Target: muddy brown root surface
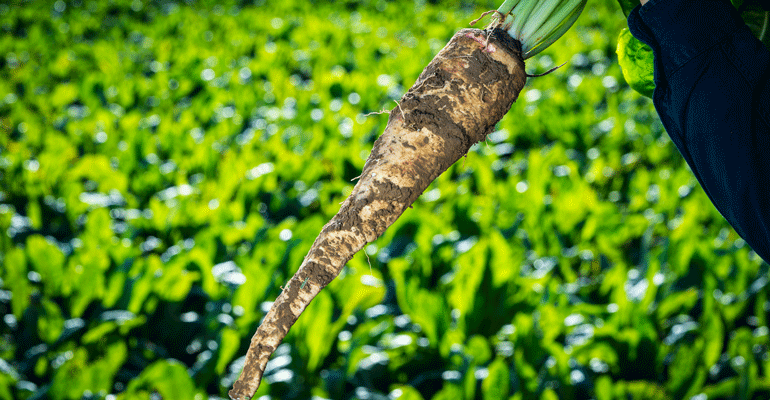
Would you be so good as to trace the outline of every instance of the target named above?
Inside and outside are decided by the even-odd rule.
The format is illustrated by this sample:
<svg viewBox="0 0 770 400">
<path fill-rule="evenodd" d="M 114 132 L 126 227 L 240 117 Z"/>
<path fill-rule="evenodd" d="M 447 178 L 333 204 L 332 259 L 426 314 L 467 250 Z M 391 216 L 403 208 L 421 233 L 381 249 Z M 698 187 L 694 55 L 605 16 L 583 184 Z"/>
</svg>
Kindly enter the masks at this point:
<svg viewBox="0 0 770 400">
<path fill-rule="evenodd" d="M 229 394 L 232 399 L 250 399 L 258 388 L 268 360 L 299 316 L 315 296 L 338 275 L 343 267 L 360 249 L 380 236 L 424 191 L 432 181 L 468 152 L 472 145 L 484 139 L 510 108 L 525 84 L 526 77 L 520 44 L 502 30 L 484 31 L 476 29 L 463 29 L 457 33 L 424 70 L 415 83 L 391 112 L 385 131 L 376 141 L 359 180 L 335 217 L 325 225 L 298 270 L 276 300 L 251 340 L 243 370 Z"/>
</svg>

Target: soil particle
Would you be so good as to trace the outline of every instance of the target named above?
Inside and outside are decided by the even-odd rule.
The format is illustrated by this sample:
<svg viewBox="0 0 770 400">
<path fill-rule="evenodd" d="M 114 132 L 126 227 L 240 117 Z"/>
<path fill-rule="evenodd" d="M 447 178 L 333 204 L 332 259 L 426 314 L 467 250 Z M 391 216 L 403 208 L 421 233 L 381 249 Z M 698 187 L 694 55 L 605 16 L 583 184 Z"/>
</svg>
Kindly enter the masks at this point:
<svg viewBox="0 0 770 400">
<path fill-rule="evenodd" d="M 413 150 L 417 150 L 417 148 L 413 145 L 407 142 L 405 142 L 401 144 L 404 145 L 402 146 L 409 148 Z"/>
</svg>

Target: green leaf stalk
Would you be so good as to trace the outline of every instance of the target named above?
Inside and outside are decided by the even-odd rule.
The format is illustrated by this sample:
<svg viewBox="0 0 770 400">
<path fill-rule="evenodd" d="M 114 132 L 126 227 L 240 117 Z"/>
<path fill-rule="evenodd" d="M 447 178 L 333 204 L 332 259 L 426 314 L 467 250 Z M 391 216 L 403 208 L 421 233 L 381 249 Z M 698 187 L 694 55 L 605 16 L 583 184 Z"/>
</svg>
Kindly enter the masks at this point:
<svg viewBox="0 0 770 400">
<path fill-rule="evenodd" d="M 539 53 L 552 44 L 566 32 L 575 22 L 583 10 L 587 0 L 506 0 L 497 10 L 497 20 L 493 24 L 508 32 L 508 34 L 522 44 L 522 55 L 525 60 Z"/>
</svg>

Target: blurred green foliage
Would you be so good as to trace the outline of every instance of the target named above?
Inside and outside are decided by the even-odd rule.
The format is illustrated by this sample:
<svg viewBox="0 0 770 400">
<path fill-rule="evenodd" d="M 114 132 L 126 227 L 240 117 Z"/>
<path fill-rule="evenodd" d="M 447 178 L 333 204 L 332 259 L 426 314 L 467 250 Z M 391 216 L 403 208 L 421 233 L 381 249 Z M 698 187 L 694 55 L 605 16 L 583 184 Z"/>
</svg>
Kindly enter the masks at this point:
<svg viewBox="0 0 770 400">
<path fill-rule="evenodd" d="M 493 2 L 385 1 L 216 3 L 62 0 L 0 3 L 0 358 L 0 399 L 181 399 L 222 398 L 240 371 L 249 339 L 285 281 L 294 273 L 321 227 L 337 211 L 388 117 L 376 112 L 391 108 L 454 31 L 497 4 Z M 767 268 L 714 209 L 661 127 L 650 102 L 626 85 L 617 63 L 615 39 L 626 23 L 616 0 L 591 1 L 571 32 L 526 66 L 530 73 L 540 73 L 565 60 L 570 63 L 550 75 L 532 79 L 496 131 L 438 179 L 387 233 L 354 258 L 338 278 L 313 301 L 273 357 L 257 395 L 277 399 L 762 399 L 770 397 Z"/>
</svg>

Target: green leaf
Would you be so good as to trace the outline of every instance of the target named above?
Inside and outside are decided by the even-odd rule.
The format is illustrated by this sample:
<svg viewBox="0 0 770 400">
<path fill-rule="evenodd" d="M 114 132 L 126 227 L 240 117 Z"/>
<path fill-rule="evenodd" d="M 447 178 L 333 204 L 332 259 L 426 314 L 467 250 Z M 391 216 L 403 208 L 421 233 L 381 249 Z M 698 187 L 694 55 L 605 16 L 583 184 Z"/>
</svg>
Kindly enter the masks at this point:
<svg viewBox="0 0 770 400">
<path fill-rule="evenodd" d="M 458 257 L 458 270 L 455 277 L 452 282 L 452 288 L 448 298 L 448 303 L 455 309 L 464 315 L 473 309 L 474 303 L 477 300 L 475 295 L 483 278 L 485 270 L 487 266 L 487 251 L 486 240 L 482 243 L 478 243 L 465 253 Z"/>
<path fill-rule="evenodd" d="M 464 373 L 462 385 L 463 383 L 464 389 L 465 399 L 471 399 L 475 398 L 476 388 L 476 382 L 475 371 L 477 366 L 475 362 L 471 362 L 468 368 Z"/>
<path fill-rule="evenodd" d="M 148 265 L 154 265 L 153 269 L 157 271 L 162 271 L 161 275 L 154 280 L 153 285 L 153 291 L 157 293 L 161 299 L 172 302 L 181 301 L 187 296 L 194 282 L 199 280 L 200 273 L 196 271 L 187 271 L 183 262 L 172 262 L 168 263 L 164 266 L 161 260 L 157 256 L 148 258 Z"/>
<path fill-rule="evenodd" d="M 489 373 L 482 383 L 483 395 L 484 400 L 503 400 L 508 398 L 510 381 L 509 373 L 509 369 L 504 359 L 498 358 L 492 362 L 488 368 Z"/>
<path fill-rule="evenodd" d="M 468 341 L 466 348 L 466 353 L 472 357 L 474 362 L 480 365 L 484 364 L 489 361 L 492 355 L 488 341 L 482 336 L 477 335 L 473 335 Z"/>
<path fill-rule="evenodd" d="M 626 81 L 633 89 L 645 96 L 651 97 L 655 86 L 653 78 L 653 64 L 654 56 L 651 48 L 634 37 L 628 29 L 624 28 L 619 35 L 617 49 L 618 61 Z"/>
<path fill-rule="evenodd" d="M 143 324 L 147 321 L 145 315 L 133 316 L 129 313 L 125 313 L 119 318 L 115 320 L 110 320 L 103 322 L 88 330 L 83 336 L 81 340 L 83 344 L 87 344 L 96 343 L 114 334 L 117 329 L 122 337 L 125 335 L 132 329 Z"/>
<path fill-rule="evenodd" d="M 680 346 L 675 350 L 673 360 L 670 367 L 670 375 L 666 386 L 669 392 L 674 393 L 685 393 L 693 383 L 699 362 L 701 347 L 699 342 L 694 344 L 684 344 Z M 681 398 L 683 397 L 675 396 Z"/>
<path fill-rule="evenodd" d="M 237 331 L 229 328 L 222 329 L 219 347 L 219 352 L 215 370 L 220 376 L 224 371 L 227 366 L 239 349 L 240 341 L 240 336 Z"/>
<path fill-rule="evenodd" d="M 342 327 L 338 324 L 333 324 L 332 315 L 334 310 L 334 306 L 331 294 L 327 291 L 321 291 L 308 306 L 302 316 L 296 323 L 290 333 L 300 338 L 302 348 L 300 349 L 306 366 L 309 371 L 315 371 L 324 359 L 329 353 L 334 343 L 334 339 L 338 334 Z"/>
<path fill-rule="evenodd" d="M 559 398 L 555 391 L 549 388 L 545 390 L 541 396 L 541 400 L 558 400 Z"/>
<path fill-rule="evenodd" d="M 177 361 L 159 360 L 146 368 L 137 378 L 129 382 L 125 394 L 130 396 L 145 392 L 149 397 L 150 393 L 156 392 L 162 399 L 194 399 L 199 394 L 192 379 L 183 365 Z"/>
<path fill-rule="evenodd" d="M 386 290 L 382 280 L 376 275 L 380 275 L 378 271 L 371 271 L 367 265 L 361 263 L 362 257 L 352 260 L 349 264 L 349 268 L 346 272 L 345 279 L 337 279 L 331 282 L 328 286 L 337 303 L 343 305 L 342 313 L 340 318 L 346 319 L 356 310 L 366 309 L 374 306 L 381 302 L 385 295 Z"/>
<path fill-rule="evenodd" d="M 689 288 L 688 290 L 667 295 L 660 303 L 658 307 L 658 318 L 663 321 L 677 313 L 685 313 L 690 311 L 697 301 L 699 297 L 698 291 L 694 288 Z"/>
<path fill-rule="evenodd" d="M 53 106 L 58 108 L 66 105 L 70 103 L 76 99 L 78 95 L 78 91 L 76 86 L 71 83 L 63 83 L 56 86 L 53 93 L 50 97 Z M 66 55 L 63 52 L 62 55 Z M 59 59 L 62 60 L 61 56 Z"/>
<path fill-rule="evenodd" d="M 612 380 L 608 375 L 604 375 L 597 377 L 594 383 L 595 387 L 595 394 L 597 400 L 612 400 L 613 398 L 612 394 L 613 389 Z"/>
<path fill-rule="evenodd" d="M 432 397 L 432 400 L 450 400 L 463 399 L 464 397 L 462 389 L 456 384 L 452 383 L 445 383 L 442 389 Z"/>
<path fill-rule="evenodd" d="M 0 374 L 0 400 L 11 400 L 14 398 L 12 394 L 12 390 L 11 388 L 15 386 L 17 381 L 17 378 L 8 374 Z M 415 400 L 418 400 L 416 397 Z M 420 397 L 419 400 L 422 400 Z"/>
<path fill-rule="evenodd" d="M 89 355 L 85 348 L 78 348 L 74 353 L 73 357 L 55 372 L 49 396 L 53 399 L 81 399 L 87 390 L 93 393 L 104 392 L 109 392 L 112 387 L 115 375 L 127 358 L 127 345 L 122 342 L 117 342 L 107 347 L 97 360 L 89 363 Z"/>
<path fill-rule="evenodd" d="M 630 13 L 636 6 L 640 4 L 640 2 L 635 0 L 618 0 L 618 2 L 626 18 L 627 18 Z"/>
<path fill-rule="evenodd" d="M 393 397 L 394 399 L 405 400 L 424 400 L 424 399 L 418 390 L 413 387 L 409 386 L 397 386 L 391 390 L 391 396 L 393 396 L 396 392 L 398 397 Z"/>
<path fill-rule="evenodd" d="M 438 344 L 440 339 L 446 331 L 449 324 L 448 317 L 448 308 L 444 297 L 439 294 L 426 290 L 418 290 L 414 295 L 414 300 L 412 309 L 409 315 L 417 325 L 421 327 L 432 345 Z"/>
<path fill-rule="evenodd" d="M 137 278 L 131 279 L 131 285 L 132 291 L 129 303 L 127 309 L 136 314 L 140 312 L 145 301 L 150 294 L 152 289 L 152 275 L 146 274 Z"/>
<path fill-rule="evenodd" d="M 704 345 L 703 356 L 704 364 L 708 366 L 715 365 L 718 361 L 721 355 L 724 341 L 725 340 L 724 331 L 724 325 L 719 315 L 707 314 L 708 316 L 703 325 L 704 329 L 702 331 L 705 342 Z"/>
<path fill-rule="evenodd" d="M 13 314 L 17 319 L 21 318 L 22 314 L 29 304 L 30 295 L 32 291 L 27 276 L 27 270 L 26 259 L 24 251 L 18 248 L 13 248 L 5 255 L 3 280 L 5 280 L 5 287 L 10 288 L 13 296 L 11 303 Z"/>
<path fill-rule="evenodd" d="M 114 306 L 123 294 L 123 289 L 125 285 L 126 279 L 126 274 L 118 271 L 111 274 L 109 280 L 105 293 L 103 300 L 104 307 L 110 308 Z"/>
<path fill-rule="evenodd" d="M 63 269 L 65 258 L 64 254 L 53 244 L 49 243 L 46 239 L 39 235 L 32 235 L 27 238 L 27 254 L 31 265 L 40 273 L 42 282 L 45 282 L 45 292 L 49 295 L 56 295 L 60 294 L 62 282 L 64 278 L 64 271 Z"/>
<path fill-rule="evenodd" d="M 665 389 L 655 384 L 655 383 L 639 380 L 640 381 L 631 381 L 619 386 L 620 392 L 627 396 L 627 398 L 638 399 L 663 400 L 671 398 L 666 393 Z"/>
<path fill-rule="evenodd" d="M 223 288 L 216 280 L 211 271 L 212 271 L 213 264 L 209 255 L 205 251 L 198 247 L 195 247 L 185 254 L 187 261 L 187 269 L 190 270 L 196 268 L 200 270 L 200 284 L 204 291 L 213 299 L 217 299 L 221 297 Z"/>
<path fill-rule="evenodd" d="M 38 334 L 41 339 L 49 344 L 55 342 L 59 337 L 63 331 L 64 321 L 60 308 L 56 303 L 44 298 L 42 301 L 43 313 L 38 320 Z"/>
<path fill-rule="evenodd" d="M 109 321 L 108 322 L 104 322 L 91 329 L 86 333 L 83 336 L 81 340 L 83 344 L 95 343 L 102 338 L 106 337 L 108 335 L 116 329 L 118 325 L 115 321 Z"/>
<path fill-rule="evenodd" d="M 440 343 L 440 339 L 448 330 L 449 322 L 449 306 L 444 295 L 420 287 L 420 278 L 415 276 L 406 277 L 413 267 L 403 259 L 393 259 L 389 265 L 393 274 L 393 278 L 396 283 L 396 295 L 399 306 L 422 330 L 432 346 L 436 346 Z"/>
</svg>

